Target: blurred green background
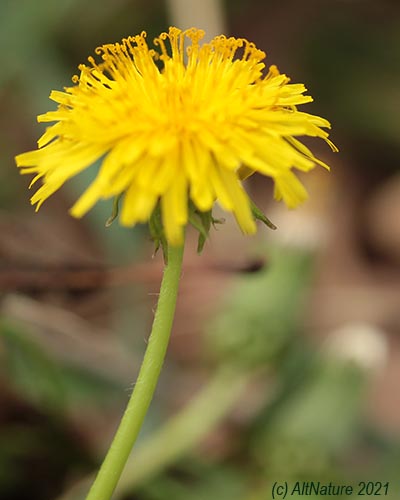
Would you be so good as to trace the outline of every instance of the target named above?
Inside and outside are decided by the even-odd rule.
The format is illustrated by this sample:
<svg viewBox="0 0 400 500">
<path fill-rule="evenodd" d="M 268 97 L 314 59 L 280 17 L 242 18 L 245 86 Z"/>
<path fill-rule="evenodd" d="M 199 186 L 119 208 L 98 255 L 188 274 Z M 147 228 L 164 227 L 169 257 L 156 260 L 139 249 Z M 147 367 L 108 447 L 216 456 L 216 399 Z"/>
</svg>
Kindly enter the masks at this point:
<svg viewBox="0 0 400 500">
<path fill-rule="evenodd" d="M 81 174 L 50 199 L 36 215 L 29 203 L 28 178 L 19 176 L 12 157 L 34 147 L 44 128 L 36 123 L 36 115 L 52 108 L 48 93 L 69 84 L 71 77 L 97 46 L 146 30 L 150 40 L 171 24 L 204 28 L 210 37 L 221 32 L 253 40 L 293 82 L 304 82 L 315 100 L 306 110 L 328 118 L 333 124 L 332 139 L 342 151 L 334 156 L 324 144 L 310 143 L 319 156 L 333 167 L 331 174 L 318 169 L 304 177 L 311 199 L 295 213 L 272 201 L 272 187 L 269 180 L 253 177 L 246 187 L 278 227 L 275 233 L 261 226 L 256 238 L 243 238 L 230 218 L 212 234 L 201 257 L 196 256 L 195 235 L 189 231 L 184 271 L 172 341 L 155 400 L 115 498 L 129 500 L 269 500 L 274 481 L 320 481 L 357 486 L 360 481 L 389 482 L 387 498 L 400 498 L 400 121 L 400 3 L 396 0 L 235 0 L 227 1 L 159 0 L 0 0 L 1 73 L 0 78 L 0 291 L 0 498 L 6 500 L 82 500 L 91 477 L 104 455 L 128 397 L 145 348 L 162 270 L 161 256 L 151 257 L 153 249 L 145 228 L 103 227 L 112 207 L 105 202 L 79 222 L 66 213 L 93 173 Z"/>
</svg>

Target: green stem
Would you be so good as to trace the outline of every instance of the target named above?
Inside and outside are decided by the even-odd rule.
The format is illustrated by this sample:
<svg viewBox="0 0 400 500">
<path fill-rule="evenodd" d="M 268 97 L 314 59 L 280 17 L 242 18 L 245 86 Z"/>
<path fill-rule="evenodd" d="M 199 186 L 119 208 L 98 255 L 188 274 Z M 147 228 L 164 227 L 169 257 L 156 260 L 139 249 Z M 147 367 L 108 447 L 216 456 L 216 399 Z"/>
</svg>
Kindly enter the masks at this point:
<svg viewBox="0 0 400 500">
<path fill-rule="evenodd" d="M 168 254 L 168 263 L 165 268 L 159 296 L 157 308 L 147 348 L 134 389 L 113 441 L 103 462 L 96 478 L 85 500 L 106 500 L 110 499 L 116 486 L 138 435 L 154 393 L 165 356 L 170 336 L 174 315 L 183 256 L 183 246 L 181 247 L 169 247 Z"/>
<path fill-rule="evenodd" d="M 183 409 L 147 438 L 142 441 L 135 451 L 135 457 L 130 458 L 115 491 L 115 495 L 118 499 L 132 492 L 137 486 L 174 463 L 196 446 L 213 429 L 224 419 L 238 400 L 249 383 L 255 377 L 256 371 L 243 372 L 236 366 L 221 366 L 207 383 L 188 403 Z"/>
</svg>

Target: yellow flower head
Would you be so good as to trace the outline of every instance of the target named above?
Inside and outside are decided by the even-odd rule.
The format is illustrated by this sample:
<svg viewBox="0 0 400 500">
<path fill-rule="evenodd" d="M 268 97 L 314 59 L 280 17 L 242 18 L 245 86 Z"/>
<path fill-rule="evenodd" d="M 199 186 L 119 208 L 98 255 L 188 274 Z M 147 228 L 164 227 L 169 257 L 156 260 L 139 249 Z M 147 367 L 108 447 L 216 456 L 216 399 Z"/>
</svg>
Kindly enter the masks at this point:
<svg viewBox="0 0 400 500">
<path fill-rule="evenodd" d="M 57 122 L 48 128 L 38 142 L 39 149 L 18 155 L 15 160 L 24 173 L 36 173 L 31 185 L 42 178 L 43 184 L 30 200 L 37 208 L 69 179 L 101 158 L 101 167 L 93 182 L 72 207 L 71 214 L 76 217 L 82 217 L 98 200 L 123 195 L 120 221 L 125 227 L 148 221 L 159 202 L 165 234 L 169 244 L 180 245 L 183 239 L 183 229 L 188 221 L 189 200 L 200 213 L 210 211 L 216 199 L 224 209 L 233 213 L 244 233 L 254 233 L 256 228 L 248 197 L 242 186 L 241 180 L 256 172 L 269 176 L 275 181 L 275 199 L 282 199 L 290 207 L 294 207 L 307 197 L 305 189 L 293 172 L 293 167 L 306 172 L 318 164 L 329 168 L 295 137 L 307 135 L 323 138 L 335 149 L 323 128 L 330 128 L 329 122 L 322 118 L 298 111 L 296 106 L 312 101 L 303 84 L 289 84 L 289 78 L 272 65 L 263 77 L 265 53 L 244 39 L 216 37 L 210 42 L 200 45 L 204 32 L 194 28 L 184 31 L 171 28 L 154 40 L 155 50 L 148 47 L 145 33 L 125 39 L 120 43 L 103 45 L 95 50 L 101 61 L 88 57 L 89 65 L 79 65 L 80 75 L 73 77 L 74 86 L 52 92 L 50 98 L 59 104 L 57 110 L 38 116 L 38 122 Z"/>
</svg>

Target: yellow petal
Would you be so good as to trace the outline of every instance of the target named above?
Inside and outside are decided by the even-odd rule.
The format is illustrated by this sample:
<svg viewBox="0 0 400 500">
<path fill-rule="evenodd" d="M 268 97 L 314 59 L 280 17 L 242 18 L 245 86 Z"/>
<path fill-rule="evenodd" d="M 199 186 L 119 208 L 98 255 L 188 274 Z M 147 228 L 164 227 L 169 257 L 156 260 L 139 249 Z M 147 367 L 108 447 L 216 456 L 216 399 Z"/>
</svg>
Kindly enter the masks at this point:
<svg viewBox="0 0 400 500">
<path fill-rule="evenodd" d="M 183 227 L 186 225 L 188 217 L 188 204 L 187 181 L 183 175 L 179 175 L 171 185 L 167 192 L 161 197 L 162 219 L 167 239 L 172 245 L 177 246 L 181 245 L 183 241 Z"/>
<path fill-rule="evenodd" d="M 294 208 L 304 201 L 308 198 L 308 194 L 304 186 L 300 181 L 292 172 L 289 171 L 285 174 L 279 176 L 275 178 L 275 197 L 278 201 L 282 199 L 289 208 Z"/>
<path fill-rule="evenodd" d="M 126 192 L 122 204 L 120 219 L 121 224 L 125 226 L 131 226 L 138 222 L 144 222 L 149 219 L 154 209 L 157 202 L 157 196 L 153 193 L 147 192 L 140 189 L 136 184 L 133 183 Z"/>
<path fill-rule="evenodd" d="M 225 209 L 234 213 L 238 223 L 244 233 L 251 234 L 255 232 L 256 226 L 252 215 L 248 198 L 242 186 L 238 180 L 236 173 L 230 171 L 216 166 L 212 173 L 211 177 L 218 200 Z"/>
</svg>

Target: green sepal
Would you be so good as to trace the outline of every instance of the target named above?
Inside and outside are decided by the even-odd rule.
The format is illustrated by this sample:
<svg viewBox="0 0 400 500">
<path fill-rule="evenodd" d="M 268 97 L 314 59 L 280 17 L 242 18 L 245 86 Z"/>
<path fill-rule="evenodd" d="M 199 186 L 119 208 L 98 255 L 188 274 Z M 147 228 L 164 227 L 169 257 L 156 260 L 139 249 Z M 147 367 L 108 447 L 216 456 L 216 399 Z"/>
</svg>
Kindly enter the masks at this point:
<svg viewBox="0 0 400 500">
<path fill-rule="evenodd" d="M 215 230 L 217 228 L 215 227 L 217 224 L 222 225 L 220 224 L 225 224 L 226 221 L 225 218 L 221 218 L 217 219 L 213 217 L 211 217 L 211 222 Z"/>
<path fill-rule="evenodd" d="M 205 230 L 205 232 L 204 233 L 200 232 L 199 234 L 197 250 L 198 254 L 202 254 L 201 253 L 204 247 L 206 241 L 209 235 L 210 227 L 211 229 L 211 224 L 214 224 L 214 218 L 213 220 L 211 209 L 210 211 L 204 212 L 198 212 L 198 215 L 201 221 L 202 225 Z"/>
<path fill-rule="evenodd" d="M 149 228 L 152 239 L 155 245 L 154 250 L 154 254 L 155 256 L 161 246 L 163 254 L 164 261 L 167 266 L 168 262 L 168 243 L 166 239 L 162 222 L 161 213 L 160 203 L 158 203 L 152 213 L 149 220 Z"/>
<path fill-rule="evenodd" d="M 277 229 L 277 225 L 276 227 L 255 204 L 251 199 L 250 201 L 250 205 L 252 213 L 255 219 L 262 221 L 265 225 L 269 227 L 270 229 L 275 230 Z"/>
<path fill-rule="evenodd" d="M 205 243 L 207 239 L 211 223 L 210 222 L 210 217 L 209 213 L 199 212 L 195 213 L 191 212 L 189 215 L 189 221 L 194 228 L 199 232 L 197 249 L 197 253 L 199 254 L 202 252 Z"/>
<path fill-rule="evenodd" d="M 212 222 L 213 222 L 212 214 L 211 210 L 205 212 L 199 211 L 195 205 L 190 201 L 189 204 L 189 223 L 199 232 L 197 251 L 199 255 L 202 251 L 206 241 L 208 237 Z"/>
<path fill-rule="evenodd" d="M 120 195 L 114 197 L 112 211 L 111 215 L 107 220 L 105 224 L 106 227 L 110 227 L 113 222 L 117 217 L 119 212 L 119 203 L 120 199 L 122 196 L 122 194 L 118 194 Z"/>
<path fill-rule="evenodd" d="M 198 209 L 191 200 L 189 200 L 188 213 L 188 222 L 199 232 L 197 250 L 199 255 L 202 251 L 208 237 L 211 226 L 224 223 L 225 219 L 215 219 L 212 214 L 211 210 L 203 212 Z M 160 203 L 158 203 L 149 220 L 149 230 L 155 245 L 154 254 L 155 255 L 161 246 L 163 253 L 165 263 L 167 264 L 168 242 L 164 230 L 162 220 Z"/>
</svg>

